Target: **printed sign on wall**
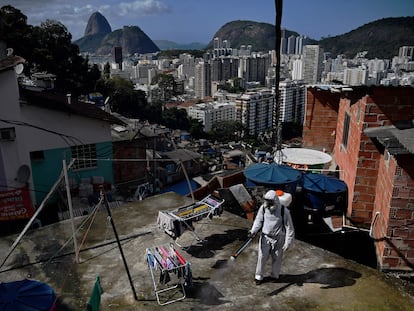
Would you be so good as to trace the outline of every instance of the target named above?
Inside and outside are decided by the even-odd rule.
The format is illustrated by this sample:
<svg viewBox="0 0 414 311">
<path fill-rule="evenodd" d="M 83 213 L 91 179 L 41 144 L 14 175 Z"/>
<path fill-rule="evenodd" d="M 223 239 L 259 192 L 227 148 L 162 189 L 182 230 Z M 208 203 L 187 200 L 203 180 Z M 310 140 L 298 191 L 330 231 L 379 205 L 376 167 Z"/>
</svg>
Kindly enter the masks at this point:
<svg viewBox="0 0 414 311">
<path fill-rule="evenodd" d="M 28 189 L 26 188 L 20 188 L 10 191 L 0 192 L 0 221 L 20 219 L 24 219 L 32 217 L 34 213 L 34 208 L 33 208 Z"/>
</svg>

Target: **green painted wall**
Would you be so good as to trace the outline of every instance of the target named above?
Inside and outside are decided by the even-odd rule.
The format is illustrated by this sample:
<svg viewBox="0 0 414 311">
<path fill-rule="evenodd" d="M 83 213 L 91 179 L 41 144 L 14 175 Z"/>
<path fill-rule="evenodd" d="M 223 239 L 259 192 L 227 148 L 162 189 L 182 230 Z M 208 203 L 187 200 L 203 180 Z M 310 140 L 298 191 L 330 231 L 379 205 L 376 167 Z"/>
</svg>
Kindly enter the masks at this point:
<svg viewBox="0 0 414 311">
<path fill-rule="evenodd" d="M 62 160 L 66 158 L 69 165 L 71 154 L 70 148 L 59 148 L 57 149 L 44 150 L 44 160 L 32 160 L 31 165 L 35 194 L 35 205 L 40 205 L 42 201 L 59 177 L 62 170 Z M 75 180 L 78 184 L 81 178 L 84 178 L 96 176 L 103 176 L 105 183 L 113 184 L 113 174 L 112 161 L 104 161 L 97 161 L 97 167 L 92 169 L 85 169 L 76 171 L 70 170 L 68 173 L 69 178 Z M 112 142 L 96 143 L 97 158 L 108 159 L 112 159 Z M 56 201 L 59 197 L 55 195 L 51 197 L 51 201 Z M 66 196 L 65 192 L 62 193 Z"/>
</svg>

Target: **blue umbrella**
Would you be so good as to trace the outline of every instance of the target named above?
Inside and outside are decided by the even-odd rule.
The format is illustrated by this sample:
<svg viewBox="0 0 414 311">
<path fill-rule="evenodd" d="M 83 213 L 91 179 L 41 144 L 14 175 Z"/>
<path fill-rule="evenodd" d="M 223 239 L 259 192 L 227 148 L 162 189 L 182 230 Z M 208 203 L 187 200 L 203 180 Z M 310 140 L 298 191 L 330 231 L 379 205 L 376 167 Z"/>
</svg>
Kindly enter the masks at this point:
<svg viewBox="0 0 414 311">
<path fill-rule="evenodd" d="M 244 171 L 244 174 L 247 179 L 259 185 L 276 186 L 286 185 L 296 183 L 302 178 L 301 172 L 288 166 L 284 165 L 280 165 L 273 163 L 259 163 L 248 166 Z"/>
<path fill-rule="evenodd" d="M 345 182 L 335 177 L 314 173 L 310 173 L 303 176 L 303 188 L 309 191 L 321 193 L 341 193 L 347 191 L 347 186 Z"/>
<path fill-rule="evenodd" d="M 56 297 L 52 288 L 48 285 L 39 281 L 26 279 L 19 281 L 0 283 L 0 311 L 47 311 L 51 310 L 55 302 Z"/>
</svg>

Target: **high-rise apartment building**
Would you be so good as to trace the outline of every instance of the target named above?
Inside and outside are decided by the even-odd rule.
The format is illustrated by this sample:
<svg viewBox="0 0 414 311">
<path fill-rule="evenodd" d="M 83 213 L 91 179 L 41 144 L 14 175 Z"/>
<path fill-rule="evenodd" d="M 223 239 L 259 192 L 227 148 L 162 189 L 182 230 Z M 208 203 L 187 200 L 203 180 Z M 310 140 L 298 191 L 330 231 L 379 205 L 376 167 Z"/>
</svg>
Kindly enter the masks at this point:
<svg viewBox="0 0 414 311">
<path fill-rule="evenodd" d="M 306 45 L 303 49 L 303 80 L 308 84 L 314 84 L 320 82 L 322 74 L 323 68 L 323 56 L 324 50 L 318 45 Z"/>
<path fill-rule="evenodd" d="M 203 98 L 211 96 L 211 73 L 210 64 L 209 64 L 205 62 L 199 62 L 195 67 L 195 87 L 194 85 L 195 97 L 198 98 L 203 99 Z"/>
<path fill-rule="evenodd" d="M 214 123 L 222 121 L 232 121 L 236 120 L 236 109 L 234 103 L 225 103 L 212 102 L 208 103 L 204 103 L 196 104 L 188 108 L 188 115 L 192 118 L 196 119 L 202 122 L 204 131 L 207 132 L 211 131 Z"/>
<path fill-rule="evenodd" d="M 215 58 L 210 61 L 211 69 L 211 81 L 226 81 L 230 79 L 238 77 L 239 63 L 239 58 L 235 57 L 227 56 L 229 57 L 225 57 Z"/>
<path fill-rule="evenodd" d="M 236 120 L 241 122 L 243 126 L 247 128 L 248 133 L 243 133 L 246 134 L 256 136 L 264 133 L 267 129 L 272 128 L 273 122 L 274 96 L 270 89 L 264 89 L 259 91 L 246 92 L 236 99 Z"/>
<path fill-rule="evenodd" d="M 119 46 L 115 46 L 113 49 L 114 64 L 115 63 L 118 65 L 118 69 L 122 70 L 122 63 L 123 59 L 122 52 L 122 47 Z"/>
<path fill-rule="evenodd" d="M 287 54 L 295 54 L 296 42 L 296 36 L 292 35 L 288 37 L 287 42 Z"/>
<path fill-rule="evenodd" d="M 401 46 L 399 49 L 399 57 L 407 57 L 411 60 L 414 60 L 414 46 Z"/>
<path fill-rule="evenodd" d="M 303 81 L 284 81 L 279 83 L 280 105 L 280 121 L 284 123 L 289 122 L 293 122 L 299 124 L 303 124 L 305 104 L 306 92 L 306 87 Z"/>
<path fill-rule="evenodd" d="M 245 76 L 246 81 L 250 82 L 259 81 L 261 85 L 265 85 L 266 81 L 266 76 L 271 63 L 271 54 L 265 54 L 261 55 L 257 54 L 250 57 L 245 58 L 243 65 L 242 65 L 245 71 L 244 78 Z"/>
<path fill-rule="evenodd" d="M 292 72 L 292 80 L 302 80 L 303 78 L 303 63 L 302 59 L 296 59 L 293 61 Z"/>
<path fill-rule="evenodd" d="M 344 74 L 343 83 L 346 85 L 355 86 L 362 85 L 366 85 L 368 80 L 368 73 L 367 69 L 363 68 L 347 68 L 344 70 Z"/>
</svg>

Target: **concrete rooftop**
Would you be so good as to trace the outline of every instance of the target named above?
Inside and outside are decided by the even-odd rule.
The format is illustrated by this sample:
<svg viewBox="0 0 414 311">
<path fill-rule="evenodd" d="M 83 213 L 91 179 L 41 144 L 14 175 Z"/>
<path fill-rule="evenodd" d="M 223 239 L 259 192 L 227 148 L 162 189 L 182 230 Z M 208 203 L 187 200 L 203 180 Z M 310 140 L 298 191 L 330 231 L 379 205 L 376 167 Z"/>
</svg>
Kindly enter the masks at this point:
<svg viewBox="0 0 414 311">
<path fill-rule="evenodd" d="M 253 281 L 257 255 L 257 239 L 233 262 L 229 258 L 245 239 L 250 223 L 245 219 L 225 211 L 220 217 L 205 218 L 194 224 L 198 235 L 204 238 L 204 242 L 196 242 L 186 250 L 178 248 L 192 266 L 193 287 L 187 290 L 185 299 L 162 306 L 157 303 L 152 279 L 144 257 L 146 248 L 168 244 L 173 240 L 156 226 L 158 211 L 174 209 L 191 203 L 191 199 L 170 192 L 137 202 L 129 203 L 112 209 L 112 213 L 138 299 L 135 301 L 119 250 L 114 240 L 114 235 L 105 210 L 98 212 L 85 239 L 89 223 L 84 224 L 77 234 L 78 245 L 82 245 L 79 264 L 74 263 L 73 243 L 69 243 L 51 260 L 56 253 L 72 235 L 70 221 L 61 222 L 28 232 L 7 261 L 0 274 L 0 282 L 20 280 L 28 276 L 49 284 L 55 291 L 58 297 L 58 310 L 85 310 L 97 275 L 99 275 L 104 292 L 101 298 L 101 310 L 248 310 L 254 309 L 259 310 L 414 310 L 414 297 L 399 279 L 388 276 L 376 270 L 346 259 L 335 254 L 297 239 L 294 245 L 284 256 L 281 279 L 276 283 L 264 283 L 257 287 Z M 0 240 L 0 254 L 4 255 L 17 236 L 8 236 Z M 187 230 L 180 239 L 184 245 L 189 245 L 194 238 Z M 75 218 L 78 227 L 87 216 Z M 182 292 L 168 291 L 167 294 L 179 296 Z M 176 277 L 172 274 L 170 284 L 174 284 Z"/>
</svg>

